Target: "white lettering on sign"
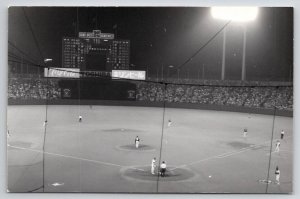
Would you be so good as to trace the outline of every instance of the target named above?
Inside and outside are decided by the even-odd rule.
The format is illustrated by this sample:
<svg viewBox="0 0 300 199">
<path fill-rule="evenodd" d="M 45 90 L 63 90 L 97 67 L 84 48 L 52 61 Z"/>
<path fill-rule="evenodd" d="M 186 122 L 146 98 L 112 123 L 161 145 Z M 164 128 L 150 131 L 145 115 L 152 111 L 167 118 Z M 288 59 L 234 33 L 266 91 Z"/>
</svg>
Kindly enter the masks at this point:
<svg viewBox="0 0 300 199">
<path fill-rule="evenodd" d="M 99 38 L 102 39 L 114 39 L 114 34 L 112 33 L 103 33 L 99 32 L 101 33 L 95 32 L 79 32 L 78 36 L 80 37 L 78 38 L 84 38 L 99 39 Z"/>
<path fill-rule="evenodd" d="M 146 72 L 145 71 L 141 71 L 125 70 L 112 70 L 112 78 L 128 79 L 139 80 L 145 80 L 146 74 Z"/>
<path fill-rule="evenodd" d="M 75 68 L 50 68 L 48 72 L 48 70 L 46 67 L 44 71 L 44 76 L 47 77 L 55 77 L 72 78 L 79 78 L 80 76 L 80 70 L 77 68 L 73 69 Z"/>
</svg>

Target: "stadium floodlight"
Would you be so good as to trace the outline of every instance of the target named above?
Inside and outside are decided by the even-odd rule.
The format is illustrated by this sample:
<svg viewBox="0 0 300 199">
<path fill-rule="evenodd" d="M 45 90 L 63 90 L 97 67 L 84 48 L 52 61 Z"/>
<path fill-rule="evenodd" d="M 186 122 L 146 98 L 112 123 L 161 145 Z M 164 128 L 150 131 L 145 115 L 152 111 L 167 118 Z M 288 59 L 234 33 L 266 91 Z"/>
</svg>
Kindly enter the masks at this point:
<svg viewBox="0 0 300 199">
<path fill-rule="evenodd" d="M 44 60 L 44 64 L 45 63 L 53 61 L 53 59 L 47 58 L 45 58 Z"/>
<path fill-rule="evenodd" d="M 212 7 L 211 9 L 211 13 L 214 18 L 219 19 L 227 20 L 232 21 L 241 22 L 252 21 L 256 19 L 258 12 L 258 8 L 256 7 Z"/>
<path fill-rule="evenodd" d="M 170 69 L 174 68 L 174 66 L 173 65 L 169 65 L 167 69 L 167 77 L 170 78 Z"/>
<path fill-rule="evenodd" d="M 252 21 L 256 19 L 258 12 L 258 8 L 256 7 L 212 7 L 211 10 L 211 14 L 214 18 L 218 19 L 231 21 L 238 22 L 243 22 Z M 243 82 L 246 78 L 246 68 L 245 64 L 246 50 L 246 24 L 243 29 L 243 45 L 242 70 L 241 79 Z M 226 36 L 226 28 L 225 26 L 223 33 L 223 45 L 222 64 L 221 79 L 224 80 L 225 78 L 225 66 Z"/>
</svg>

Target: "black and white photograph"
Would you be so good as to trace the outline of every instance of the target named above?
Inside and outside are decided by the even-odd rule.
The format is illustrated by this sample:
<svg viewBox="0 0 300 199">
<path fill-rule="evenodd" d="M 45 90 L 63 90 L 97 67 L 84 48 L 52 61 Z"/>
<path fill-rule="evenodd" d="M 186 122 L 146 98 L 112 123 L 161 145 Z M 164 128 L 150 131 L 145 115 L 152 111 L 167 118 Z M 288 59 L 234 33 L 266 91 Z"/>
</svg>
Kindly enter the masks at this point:
<svg viewBox="0 0 300 199">
<path fill-rule="evenodd" d="M 7 121 L 6 125 L 7 193 L 138 193 L 157 194 L 173 193 L 193 194 L 230 193 L 253 194 L 293 194 L 294 136 L 293 132 L 294 28 L 294 7 L 256 7 L 252 6 L 180 7 L 171 6 L 159 7 L 124 6 L 96 7 L 89 6 L 69 7 L 48 7 L 12 6 L 8 8 Z"/>
</svg>

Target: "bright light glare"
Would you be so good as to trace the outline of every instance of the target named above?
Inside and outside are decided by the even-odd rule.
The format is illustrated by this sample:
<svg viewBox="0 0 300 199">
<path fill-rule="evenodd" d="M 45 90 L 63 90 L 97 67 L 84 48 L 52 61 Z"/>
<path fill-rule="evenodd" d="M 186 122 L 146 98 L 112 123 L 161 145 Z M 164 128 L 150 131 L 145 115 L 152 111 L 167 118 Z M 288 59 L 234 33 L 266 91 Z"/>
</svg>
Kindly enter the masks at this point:
<svg viewBox="0 0 300 199">
<path fill-rule="evenodd" d="M 258 13 L 258 8 L 256 7 L 212 7 L 211 9 L 211 13 L 213 17 L 219 19 L 236 21 L 240 22 L 251 21 L 255 20 L 256 17 Z"/>
<path fill-rule="evenodd" d="M 45 63 L 50 62 L 53 60 L 49 58 L 45 58 L 44 61 Z"/>
</svg>

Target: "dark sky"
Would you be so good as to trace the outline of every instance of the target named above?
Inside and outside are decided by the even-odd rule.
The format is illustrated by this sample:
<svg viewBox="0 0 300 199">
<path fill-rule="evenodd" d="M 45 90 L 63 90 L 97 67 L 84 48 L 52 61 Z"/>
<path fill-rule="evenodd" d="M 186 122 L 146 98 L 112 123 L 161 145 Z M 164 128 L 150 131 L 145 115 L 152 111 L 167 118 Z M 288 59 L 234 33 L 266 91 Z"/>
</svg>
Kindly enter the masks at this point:
<svg viewBox="0 0 300 199">
<path fill-rule="evenodd" d="M 79 7 L 78 16 L 79 31 L 91 31 L 98 28 L 103 32 L 116 33 L 112 26 L 117 25 L 117 39 L 129 39 L 131 43 L 131 53 L 130 62 L 135 65 L 135 69 L 143 69 L 148 66 L 150 76 L 156 76 L 158 69 L 161 74 L 161 67 L 165 66 L 165 76 L 167 72 L 167 66 L 171 65 L 176 66 L 168 72 L 173 77 L 177 76 L 176 69 L 223 27 L 226 21 L 211 18 L 210 8 L 172 7 L 149 8 L 115 7 Z M 258 16 L 255 21 L 247 23 L 247 39 L 246 58 L 247 80 L 288 80 L 291 76 L 293 61 L 293 8 L 260 8 Z M 77 7 L 27 7 L 23 8 L 14 7 L 9 9 L 9 41 L 25 52 L 39 60 L 43 57 L 53 58 L 53 65 L 61 68 L 61 40 L 63 36 L 76 36 Z M 188 74 L 191 79 L 201 76 L 204 68 L 204 78 L 219 79 L 221 74 L 222 48 L 223 36 L 222 31 L 192 60 L 181 68 L 180 72 L 181 78 Z M 227 27 L 226 60 L 226 79 L 240 79 L 241 73 L 243 37 L 243 24 L 231 22 Z M 42 55 L 38 51 L 32 32 L 34 33 Z M 28 20 L 32 26 L 31 31 Z"/>
</svg>

